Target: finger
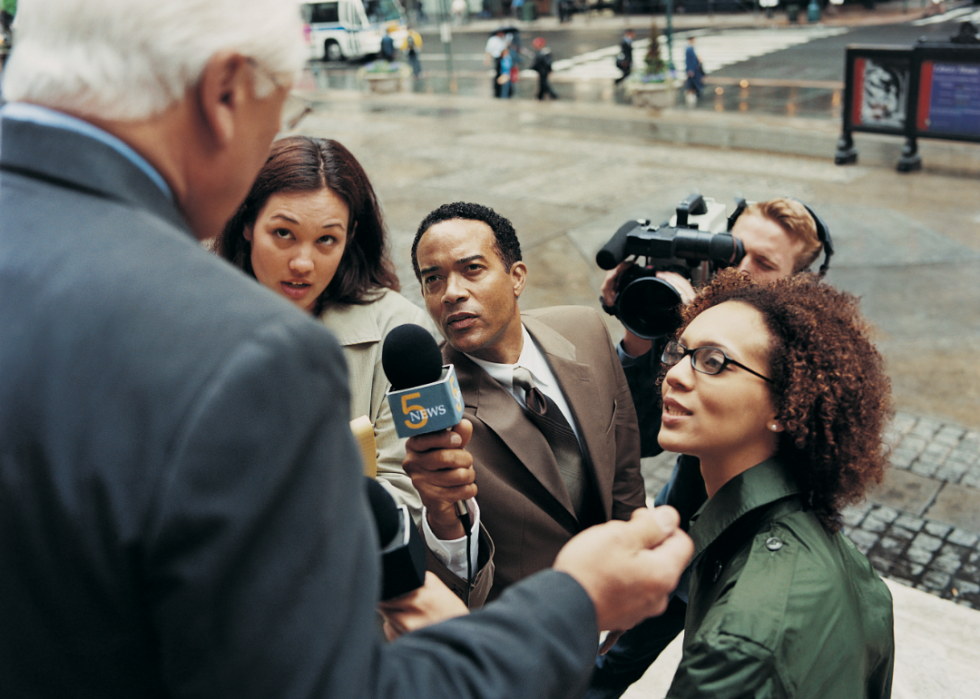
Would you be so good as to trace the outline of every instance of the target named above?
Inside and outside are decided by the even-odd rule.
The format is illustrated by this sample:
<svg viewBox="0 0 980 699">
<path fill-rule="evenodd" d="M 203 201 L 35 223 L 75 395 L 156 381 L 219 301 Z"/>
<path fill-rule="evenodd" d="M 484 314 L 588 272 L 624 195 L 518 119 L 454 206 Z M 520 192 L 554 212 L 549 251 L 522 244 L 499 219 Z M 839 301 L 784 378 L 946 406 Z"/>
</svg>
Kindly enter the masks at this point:
<svg viewBox="0 0 980 699">
<path fill-rule="evenodd" d="M 470 465 L 458 467 L 430 468 L 425 466 L 417 467 L 413 464 L 407 464 L 405 469 L 409 476 L 434 487 L 455 487 L 468 485 L 475 482 L 475 471 Z"/>
<path fill-rule="evenodd" d="M 672 531 L 676 529 L 680 526 L 680 516 L 678 512 L 674 507 L 667 505 L 656 507 L 648 511 L 656 517 L 661 527 L 668 531 Z"/>
<path fill-rule="evenodd" d="M 672 518 L 669 512 L 661 513 L 649 510 L 644 507 L 634 511 L 628 524 L 628 529 L 637 540 L 640 547 L 647 549 L 653 549 L 666 539 L 670 532 L 676 529 L 679 516 L 672 525 Z M 668 509 L 674 509 L 664 506 Z"/>
<path fill-rule="evenodd" d="M 423 453 L 407 452 L 402 466 L 407 470 L 412 469 L 418 471 L 438 471 L 450 469 L 467 469 L 472 466 L 473 458 L 469 452 L 461 449 L 440 449 Z"/>
<path fill-rule="evenodd" d="M 465 448 L 472 437 L 473 431 L 473 425 L 471 421 L 464 417 L 457 425 L 452 428 L 453 431 L 461 437 L 462 442 L 459 447 Z"/>
<path fill-rule="evenodd" d="M 478 495 L 477 488 L 475 484 L 453 488 L 444 488 L 432 487 L 420 482 L 416 487 L 416 481 L 412 481 L 418 492 L 424 506 L 430 510 L 430 514 L 436 510 L 445 510 L 454 512 L 455 502 L 470 500 Z M 455 520 L 455 513 L 453 519 Z"/>
<path fill-rule="evenodd" d="M 462 447 L 464 443 L 458 432 L 454 430 L 441 430 L 433 433 L 415 435 L 409 438 L 406 443 L 406 449 L 414 452 L 423 453 L 433 450 L 440 449 L 453 449 Z"/>
<path fill-rule="evenodd" d="M 668 537 L 661 542 L 657 548 L 649 551 L 652 554 L 660 552 L 665 559 L 678 561 L 678 568 L 677 573 L 678 577 L 690 561 L 694 553 L 694 546 L 693 541 L 687 533 L 680 529 L 675 529 Z"/>
</svg>

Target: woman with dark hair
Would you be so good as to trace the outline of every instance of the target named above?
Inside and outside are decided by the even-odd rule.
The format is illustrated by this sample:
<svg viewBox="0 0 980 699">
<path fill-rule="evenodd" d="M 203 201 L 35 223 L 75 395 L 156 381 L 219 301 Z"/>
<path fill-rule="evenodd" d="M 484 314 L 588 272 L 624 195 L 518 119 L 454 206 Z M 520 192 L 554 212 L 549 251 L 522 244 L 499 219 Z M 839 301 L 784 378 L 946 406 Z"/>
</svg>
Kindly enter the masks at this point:
<svg viewBox="0 0 980 699">
<path fill-rule="evenodd" d="M 439 340 L 439 335 L 426 312 L 400 295 L 399 280 L 389 257 L 387 235 L 381 209 L 371 183 L 357 159 L 342 145 L 334 140 L 295 136 L 276 141 L 242 206 L 226 226 L 216 245 L 219 254 L 301 309 L 318 317 L 342 345 L 350 374 L 351 416 L 368 416 L 375 428 L 378 476 L 400 503 L 408 504 L 417 521 L 421 513 L 421 500 L 401 466 L 405 441 L 398 438 L 385 394 L 389 386 L 381 365 L 382 340 L 392 328 L 408 322 L 426 327 Z"/>
<path fill-rule="evenodd" d="M 881 480 L 887 461 L 881 434 L 890 413 L 890 385 L 855 298 L 821 283 L 815 275 L 801 274 L 765 285 L 754 285 L 745 274 L 725 269 L 683 312 L 683 325 L 664 351 L 663 411 L 659 442 L 665 449 L 698 457 L 709 500 L 691 520 L 690 534 L 695 544 L 682 658 L 668 697 L 889 697 L 895 656 L 891 594 L 865 558 L 841 532 L 841 508 L 862 499 L 869 486 Z"/>
</svg>

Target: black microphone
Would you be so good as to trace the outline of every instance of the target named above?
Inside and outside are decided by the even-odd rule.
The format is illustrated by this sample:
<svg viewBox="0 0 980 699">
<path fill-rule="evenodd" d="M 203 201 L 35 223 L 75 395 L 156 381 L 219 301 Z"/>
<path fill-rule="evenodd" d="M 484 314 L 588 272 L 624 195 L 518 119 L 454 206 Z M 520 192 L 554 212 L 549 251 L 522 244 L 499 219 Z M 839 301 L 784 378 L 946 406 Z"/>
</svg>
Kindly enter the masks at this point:
<svg viewBox="0 0 980 699">
<path fill-rule="evenodd" d="M 420 325 L 408 323 L 396 327 L 386 336 L 382 350 L 382 366 L 394 392 L 439 381 L 443 369 L 441 352 L 432 335 Z"/>
<path fill-rule="evenodd" d="M 373 514 L 381 545 L 382 569 L 382 600 L 390 600 L 417 589 L 424 584 L 426 567 L 426 547 L 419 532 L 413 522 L 407 506 L 397 504 L 391 495 L 376 481 L 365 477 L 369 503 Z"/>
</svg>

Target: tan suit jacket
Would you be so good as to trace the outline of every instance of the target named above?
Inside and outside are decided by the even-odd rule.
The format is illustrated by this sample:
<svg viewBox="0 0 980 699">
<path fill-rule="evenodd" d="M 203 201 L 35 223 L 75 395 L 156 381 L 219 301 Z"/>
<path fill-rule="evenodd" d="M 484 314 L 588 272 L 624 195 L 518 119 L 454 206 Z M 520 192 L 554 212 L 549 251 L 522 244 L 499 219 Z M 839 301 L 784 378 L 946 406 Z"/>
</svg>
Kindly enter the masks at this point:
<svg viewBox="0 0 980 699">
<path fill-rule="evenodd" d="M 549 444 L 511 394 L 472 361 L 446 344 L 443 348 L 444 360 L 455 365 L 464 399 L 466 417 L 474 423 L 474 435 L 467 449 L 473 454 L 482 522 L 495 543 L 495 573 L 488 599 L 494 599 L 509 585 L 553 564 L 559 549 L 584 527 L 577 520 Z M 540 309 L 522 313 L 522 322 L 549 362 L 573 414 L 580 439 L 589 453 L 604 519 L 627 519 L 633 510 L 645 505 L 645 492 L 639 464 L 639 436 L 634 407 L 618 356 L 600 316 L 592 309 L 571 306 Z M 436 566 L 434 570 L 445 580 L 452 574 Z"/>
</svg>

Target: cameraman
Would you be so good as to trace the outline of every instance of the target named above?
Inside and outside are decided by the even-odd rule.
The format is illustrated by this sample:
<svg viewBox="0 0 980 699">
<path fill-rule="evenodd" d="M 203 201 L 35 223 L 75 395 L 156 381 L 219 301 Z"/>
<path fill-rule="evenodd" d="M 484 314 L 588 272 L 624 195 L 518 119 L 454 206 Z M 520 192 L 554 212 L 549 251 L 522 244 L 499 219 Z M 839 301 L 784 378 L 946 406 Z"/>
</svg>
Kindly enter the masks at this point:
<svg viewBox="0 0 980 699">
<path fill-rule="evenodd" d="M 745 255 L 737 268 L 759 281 L 772 281 L 808 269 L 820 255 L 823 245 L 814 219 L 803 204 L 793 199 L 778 198 L 748 205 L 737 218 L 730 232 L 743 243 Z M 638 680 L 663 650 L 684 627 L 690 565 L 663 615 L 645 621 L 618 638 L 612 633 L 601 650 L 609 650 L 597 659 L 597 665 L 586 699 L 613 699 L 622 695 L 630 684 Z M 617 348 L 635 405 L 640 428 L 642 457 L 655 456 L 663 451 L 658 442 L 662 407 L 657 382 L 666 335 L 653 340 L 642 339 L 626 328 L 624 338 Z M 670 479 L 657 496 L 656 505 L 671 504 L 681 513 L 681 526 L 687 531 L 690 518 L 707 498 L 696 457 L 679 455 Z M 627 260 L 608 272 L 601 287 L 602 301 L 607 310 L 615 305 L 619 277 L 635 263 Z M 696 293 L 689 280 L 674 272 L 658 270 L 656 277 L 670 284 L 680 294 L 683 303 L 691 303 Z"/>
</svg>

